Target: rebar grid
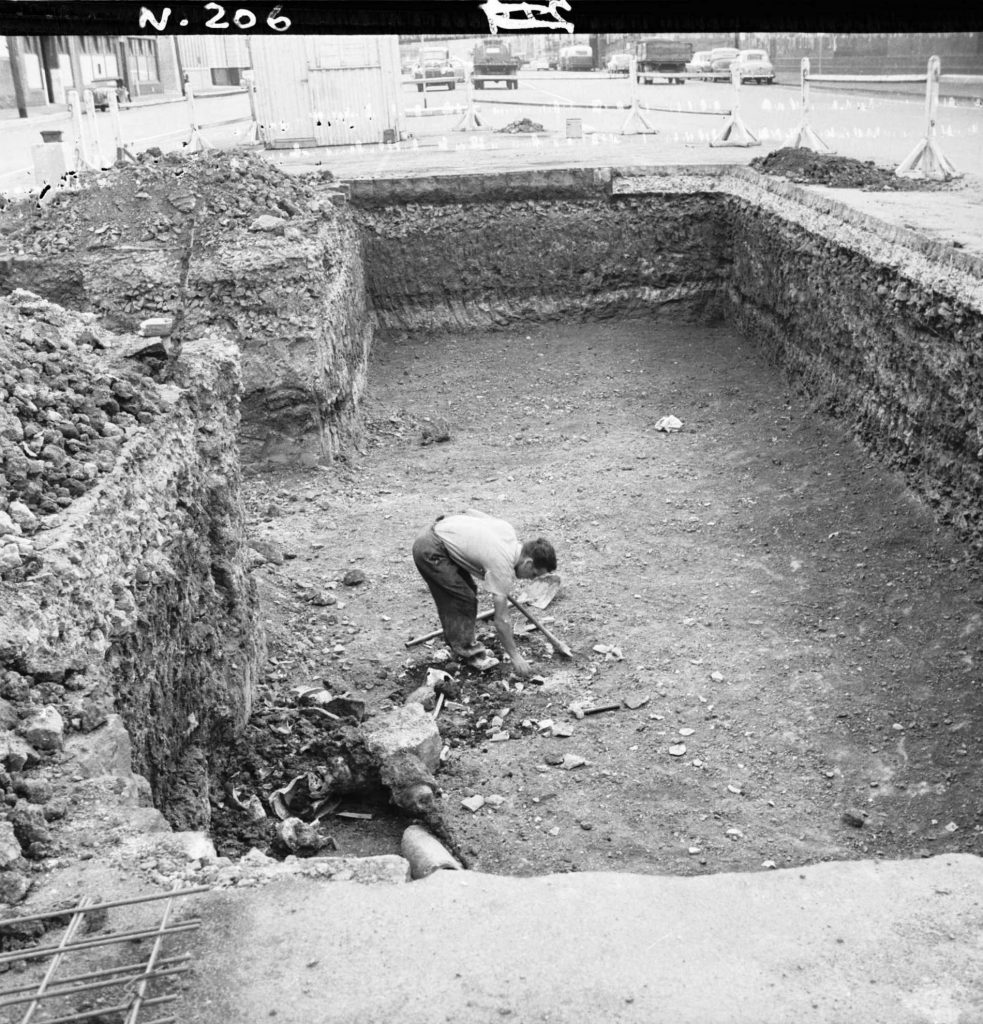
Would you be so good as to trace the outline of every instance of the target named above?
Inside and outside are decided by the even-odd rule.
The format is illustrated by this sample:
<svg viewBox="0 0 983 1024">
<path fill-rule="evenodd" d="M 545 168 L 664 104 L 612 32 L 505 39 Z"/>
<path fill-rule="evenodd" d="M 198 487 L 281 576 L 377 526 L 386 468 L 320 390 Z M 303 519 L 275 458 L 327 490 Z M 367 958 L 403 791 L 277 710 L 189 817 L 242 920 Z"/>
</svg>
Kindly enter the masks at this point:
<svg viewBox="0 0 983 1024">
<path fill-rule="evenodd" d="M 168 924 L 176 897 L 209 891 L 211 885 L 172 889 L 168 892 L 95 904 L 89 896 L 81 898 L 77 906 L 2 920 L 0 925 L 71 917 L 60 943 L 0 954 L 0 966 L 50 957 L 51 961 L 40 983 L 16 986 L 0 992 L 0 1009 L 28 1004 L 20 1024 L 72 1024 L 99 1016 L 119 1014 L 121 1024 L 139 1024 L 141 1009 L 173 1002 L 178 994 L 147 996 L 147 988 L 154 981 L 173 977 L 187 970 L 190 954 L 174 957 L 161 957 L 162 945 L 167 936 L 191 932 L 201 925 L 200 917 Z M 130 930 L 95 938 L 76 938 L 85 921 L 85 915 L 117 907 L 148 903 L 157 900 L 167 900 L 157 927 Z M 79 973 L 58 980 L 54 974 L 70 954 L 131 941 L 138 942 L 153 938 L 153 946 L 147 959 L 137 963 Z M 35 1015 L 45 1001 L 114 989 L 123 990 L 117 1004 L 40 1019 Z M 176 1016 L 156 1017 L 145 1024 L 176 1024 Z"/>
</svg>

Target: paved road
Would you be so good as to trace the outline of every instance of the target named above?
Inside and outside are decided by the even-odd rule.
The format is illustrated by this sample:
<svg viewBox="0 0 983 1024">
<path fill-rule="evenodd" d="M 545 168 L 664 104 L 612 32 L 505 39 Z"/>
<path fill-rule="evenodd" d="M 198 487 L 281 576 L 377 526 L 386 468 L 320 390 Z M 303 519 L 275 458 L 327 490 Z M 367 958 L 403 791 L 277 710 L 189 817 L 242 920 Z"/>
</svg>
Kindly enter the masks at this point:
<svg viewBox="0 0 983 1024">
<path fill-rule="evenodd" d="M 542 125 L 553 137 L 543 144 L 566 143 L 567 119 L 580 118 L 584 137 L 572 148 L 615 146 L 634 137 L 623 135 L 632 99 L 629 80 L 600 73 L 570 74 L 522 71 L 517 91 L 494 85 L 474 93 L 476 111 L 489 132 L 481 139 L 457 131 L 467 100 L 467 89 L 433 89 L 422 95 L 408 79 L 402 87 L 406 126 L 419 144 L 432 150 L 453 150 L 481 142 L 481 148 L 527 148 L 535 144 L 528 138 L 497 135 L 495 131 L 525 117 Z M 730 84 L 690 81 L 684 85 L 654 84 L 637 87 L 642 117 L 658 134 L 641 136 L 649 159 L 700 162 L 741 162 L 785 144 L 801 120 L 798 84 L 743 87 L 740 96 L 740 113 L 745 124 L 762 142 L 756 149 L 710 148 L 710 141 L 724 126 L 735 97 Z M 924 135 L 925 127 L 924 99 L 915 95 L 863 95 L 825 88 L 813 90 L 812 124 L 837 153 L 895 167 Z M 63 112 L 20 120 L 0 119 L 0 192 L 17 192 L 34 187 L 32 147 L 40 144 L 40 129 L 61 128 L 71 140 L 71 118 Z M 181 101 L 131 106 L 120 117 L 124 145 L 134 153 L 155 145 L 166 151 L 181 150 L 190 142 L 190 118 L 187 103 Z M 962 173 L 983 176 L 983 107 L 973 97 L 939 107 L 938 140 L 946 156 Z M 250 102 L 244 92 L 197 99 L 197 116 L 208 144 L 226 148 L 247 141 Z M 290 158 L 333 166 L 344 161 L 350 147 L 288 153 Z M 102 155 L 109 158 L 115 149 L 111 116 L 97 111 L 94 123 Z M 440 170 L 442 157 L 435 153 L 432 170 Z M 386 163 L 383 147 L 362 147 L 377 151 Z M 645 128 L 636 119 L 628 127 Z"/>
<path fill-rule="evenodd" d="M 527 117 L 550 131 L 565 134 L 567 118 L 580 118 L 585 134 L 611 135 L 619 133 L 626 120 L 631 100 L 631 86 L 627 78 L 596 74 L 562 75 L 539 72 L 523 72 L 517 91 L 494 85 L 475 93 L 476 109 L 485 124 L 494 129 Z M 924 95 L 862 95 L 826 88 L 813 90 L 811 124 L 837 153 L 890 166 L 898 165 L 924 135 L 926 127 Z M 664 142 L 692 147 L 694 162 L 703 158 L 713 137 L 723 128 L 735 98 L 731 84 L 690 81 L 684 85 L 654 84 L 637 87 L 643 116 Z M 799 84 L 761 86 L 748 84 L 741 89 L 739 104 L 742 121 L 763 143 L 754 154 L 782 146 L 802 121 Z M 945 155 L 962 173 L 983 174 L 983 105 L 953 101 L 940 104 L 936 135 Z M 467 95 L 460 87 L 453 92 L 433 89 L 426 94 L 427 116 L 409 116 L 410 130 L 422 140 L 452 132 Z M 408 115 L 422 114 L 422 97 L 410 83 L 405 85 L 404 98 Z M 440 107 L 449 108 L 446 117 L 432 116 Z"/>
</svg>

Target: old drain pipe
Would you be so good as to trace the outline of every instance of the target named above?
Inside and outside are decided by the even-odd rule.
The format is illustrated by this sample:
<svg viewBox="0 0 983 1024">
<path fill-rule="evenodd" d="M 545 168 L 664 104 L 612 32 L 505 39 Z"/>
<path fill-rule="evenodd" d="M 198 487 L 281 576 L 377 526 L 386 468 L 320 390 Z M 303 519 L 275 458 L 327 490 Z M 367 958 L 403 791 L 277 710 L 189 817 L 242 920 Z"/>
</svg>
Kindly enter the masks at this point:
<svg viewBox="0 0 983 1024">
<path fill-rule="evenodd" d="M 422 826 L 414 824 L 406 828 L 401 839 L 401 855 L 409 862 L 411 879 L 418 880 L 427 877 L 438 870 L 463 870 L 461 863 L 453 856 L 431 832 Z"/>
</svg>

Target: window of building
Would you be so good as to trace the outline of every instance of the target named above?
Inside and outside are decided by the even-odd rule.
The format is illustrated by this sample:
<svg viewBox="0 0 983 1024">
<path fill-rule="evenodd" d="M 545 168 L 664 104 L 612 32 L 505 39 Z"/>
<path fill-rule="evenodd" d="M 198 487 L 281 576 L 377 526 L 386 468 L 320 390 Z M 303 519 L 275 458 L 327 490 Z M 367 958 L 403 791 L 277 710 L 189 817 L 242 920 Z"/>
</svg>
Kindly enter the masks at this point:
<svg viewBox="0 0 983 1024">
<path fill-rule="evenodd" d="M 159 82 L 159 72 L 156 43 L 154 39 L 132 38 L 127 40 L 132 61 L 135 68 L 137 80 L 141 82 Z"/>
</svg>

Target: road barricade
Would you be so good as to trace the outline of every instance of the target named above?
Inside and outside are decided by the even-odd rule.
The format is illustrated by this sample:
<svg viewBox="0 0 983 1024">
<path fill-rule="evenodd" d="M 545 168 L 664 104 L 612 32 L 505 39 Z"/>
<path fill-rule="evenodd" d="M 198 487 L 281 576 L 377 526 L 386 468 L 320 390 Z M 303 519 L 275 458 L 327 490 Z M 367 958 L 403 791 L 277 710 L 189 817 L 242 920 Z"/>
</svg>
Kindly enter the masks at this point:
<svg viewBox="0 0 983 1024">
<path fill-rule="evenodd" d="M 719 133 L 710 142 L 711 147 L 749 147 L 761 145 L 760 141 L 746 126 L 740 116 L 740 95 L 742 86 L 741 75 L 738 68 L 732 67 L 731 72 L 733 95 L 732 108 L 727 121 Z"/>
<path fill-rule="evenodd" d="M 926 83 L 925 115 L 926 121 L 925 134 L 908 156 L 897 166 L 895 173 L 900 177 L 949 180 L 960 175 L 942 152 L 935 137 L 941 69 L 939 56 L 931 56 L 928 61 L 926 73 L 917 75 L 832 75 L 812 74 L 808 57 L 801 60 L 801 95 L 802 119 L 790 142 L 791 147 L 809 149 L 819 152 L 831 152 L 830 148 L 809 124 L 811 109 L 809 94 L 809 82 L 839 83 Z"/>
</svg>

